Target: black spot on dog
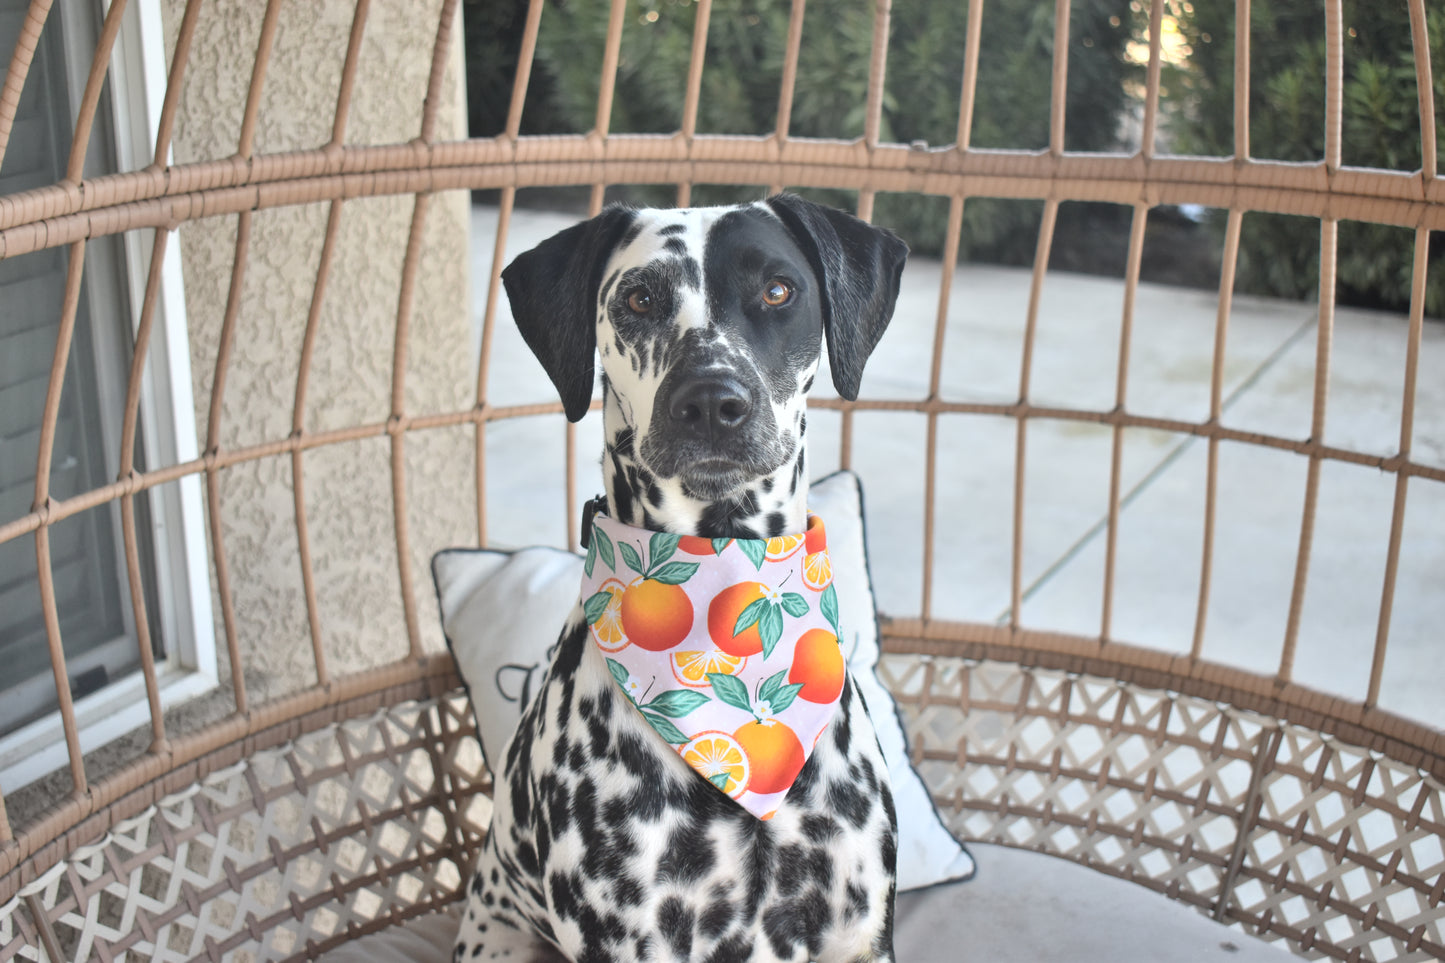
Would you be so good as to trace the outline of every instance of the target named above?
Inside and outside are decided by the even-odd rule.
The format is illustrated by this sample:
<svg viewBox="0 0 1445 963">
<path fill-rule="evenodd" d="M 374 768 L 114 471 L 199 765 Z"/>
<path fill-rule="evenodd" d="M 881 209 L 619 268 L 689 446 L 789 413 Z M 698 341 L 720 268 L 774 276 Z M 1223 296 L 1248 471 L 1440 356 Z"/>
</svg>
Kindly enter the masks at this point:
<svg viewBox="0 0 1445 963">
<path fill-rule="evenodd" d="M 790 957 L 799 943 L 806 945 L 809 953 L 815 957 L 821 950 L 823 934 L 829 922 L 827 899 L 817 890 L 810 890 L 803 896 L 777 903 L 766 910 L 762 918 L 763 930 L 776 956 Z"/>
<path fill-rule="evenodd" d="M 565 833 L 570 826 L 571 816 L 570 795 L 566 785 L 554 777 L 549 775 L 539 782 L 539 796 L 547 801 L 548 815 L 554 835 L 559 836 Z"/>
<path fill-rule="evenodd" d="M 737 497 L 711 503 L 704 508 L 698 524 L 698 530 L 709 533 L 713 537 L 755 538 L 760 536 L 741 520 L 758 515 L 759 509 L 757 494 L 749 489 Z"/>
<path fill-rule="evenodd" d="M 674 223 L 663 227 L 659 232 L 659 236 L 669 237 L 686 232 L 686 225 Z"/>
<path fill-rule="evenodd" d="M 821 764 L 816 753 L 808 758 L 788 792 L 788 800 L 802 808 L 812 808 L 815 804 L 814 795 L 820 776 Z"/>
<path fill-rule="evenodd" d="M 695 919 L 693 911 L 676 897 L 667 897 L 659 907 L 657 918 L 658 929 L 668 941 L 675 954 L 680 957 L 686 958 L 691 952 Z"/>
<path fill-rule="evenodd" d="M 835 748 L 842 754 L 847 755 L 851 748 L 851 721 L 849 713 L 842 711 L 838 711 L 831 722 L 832 735 Z"/>
<path fill-rule="evenodd" d="M 802 393 L 806 394 L 811 391 L 814 383 L 815 377 L 814 375 L 810 375 L 806 380 L 802 388 Z"/>
<path fill-rule="evenodd" d="M 694 290 L 699 289 L 702 285 L 702 273 L 701 268 L 696 259 L 685 255 L 677 262 L 682 283 Z M 684 255 L 686 251 L 685 245 L 683 251 Z"/>
<path fill-rule="evenodd" d="M 875 956 L 893 957 L 893 936 L 895 919 L 896 883 L 892 883 L 889 887 L 885 905 L 885 915 L 883 925 L 874 941 L 872 948 Z"/>
<path fill-rule="evenodd" d="M 618 519 L 627 519 L 633 517 L 633 499 L 631 489 L 626 485 L 621 483 L 626 477 L 625 471 L 616 451 L 614 450 L 612 458 L 614 472 L 613 476 L 614 482 L 610 488 L 611 500 L 615 503 L 610 506 L 613 513 L 611 517 Z"/>
<path fill-rule="evenodd" d="M 707 834 L 706 822 L 695 821 L 685 826 L 679 826 L 670 836 L 664 853 L 658 864 L 658 877 L 680 884 L 694 883 L 712 870 L 715 862 L 714 846 Z"/>
<path fill-rule="evenodd" d="M 587 634 L 587 625 L 580 621 L 558 647 L 552 666 L 551 677 L 553 681 L 564 680 L 564 689 L 558 716 L 560 725 L 566 728 L 568 712 L 567 706 L 571 703 L 570 693 L 571 681 L 580 663 Z"/>
<path fill-rule="evenodd" d="M 823 843 L 832 839 L 840 832 L 840 828 L 836 820 L 826 813 L 808 813 L 801 821 L 801 828 L 803 833 L 813 843 Z"/>
<path fill-rule="evenodd" d="M 788 844 L 778 850 L 778 868 L 775 878 L 778 893 L 785 896 L 792 896 L 800 890 L 806 877 L 805 855 L 803 847 L 797 844 Z"/>
<path fill-rule="evenodd" d="M 828 787 L 826 797 L 828 806 L 857 828 L 861 829 L 867 821 L 871 808 L 868 798 L 856 787 L 850 783 L 840 780 L 833 780 Z"/>
<path fill-rule="evenodd" d="M 675 237 L 669 237 L 664 246 L 664 250 L 669 253 L 679 257 L 685 257 L 688 252 L 688 248 L 685 242 Z"/>
<path fill-rule="evenodd" d="M 845 921 L 851 921 L 862 917 L 868 911 L 868 902 L 866 890 L 855 882 L 850 881 L 845 887 Z"/>
<path fill-rule="evenodd" d="M 613 883 L 613 900 L 621 906 L 634 906 L 641 903 L 644 891 L 641 883 L 634 877 L 624 873 L 616 878 Z"/>
<path fill-rule="evenodd" d="M 581 886 L 580 880 L 573 874 L 566 874 L 554 871 L 548 879 L 551 897 L 551 909 L 556 916 L 564 920 L 574 918 L 576 914 Z"/>
<path fill-rule="evenodd" d="M 774 482 L 772 476 L 766 476 L 761 481 L 760 485 L 761 491 L 765 494 L 771 493 L 774 486 Z"/>
<path fill-rule="evenodd" d="M 739 857 L 739 873 L 746 882 L 744 915 L 750 920 L 756 917 L 764 893 L 768 890 L 771 879 L 775 871 L 776 851 L 772 836 L 760 821 L 749 819 L 749 823 L 743 826 Z"/>
<path fill-rule="evenodd" d="M 599 833 L 596 790 L 593 780 L 584 775 L 578 779 L 573 791 L 573 812 L 580 833 L 586 838 L 591 838 Z M 579 772 L 586 772 L 582 767 L 578 767 Z"/>
<path fill-rule="evenodd" d="M 517 862 L 521 869 L 529 875 L 536 875 L 539 871 L 539 862 L 537 853 L 532 844 L 525 841 L 518 846 L 516 853 Z M 545 826 L 540 835 L 545 836 Z"/>
<path fill-rule="evenodd" d="M 625 732 L 618 735 L 616 742 L 618 755 L 623 769 L 635 777 L 646 787 L 650 789 L 662 781 L 665 775 L 655 747 L 651 745 L 635 732 Z M 655 795 L 649 791 L 638 796 Z"/>
<path fill-rule="evenodd" d="M 894 873 L 896 866 L 897 845 L 895 834 L 891 826 L 885 828 L 880 835 L 880 858 L 885 869 L 890 875 Z"/>
<path fill-rule="evenodd" d="M 752 957 L 753 943 L 751 939 L 739 935 L 731 937 L 719 944 L 703 963 L 744 963 Z"/>
<path fill-rule="evenodd" d="M 769 538 L 774 538 L 783 534 L 786 523 L 786 519 L 782 512 L 774 512 L 769 514 L 766 521 L 766 530 Z"/>
<path fill-rule="evenodd" d="M 577 959 L 579 963 L 613 963 L 617 959 L 607 948 L 619 943 L 627 937 L 627 930 L 619 917 L 610 913 L 603 915 L 590 906 L 582 905 L 578 913 L 578 924 L 583 940 L 583 948 Z"/>
<path fill-rule="evenodd" d="M 698 924 L 700 932 L 709 939 L 714 939 L 722 935 L 733 923 L 737 915 L 736 908 L 731 901 L 724 899 L 713 899 L 707 903 Z"/>
</svg>

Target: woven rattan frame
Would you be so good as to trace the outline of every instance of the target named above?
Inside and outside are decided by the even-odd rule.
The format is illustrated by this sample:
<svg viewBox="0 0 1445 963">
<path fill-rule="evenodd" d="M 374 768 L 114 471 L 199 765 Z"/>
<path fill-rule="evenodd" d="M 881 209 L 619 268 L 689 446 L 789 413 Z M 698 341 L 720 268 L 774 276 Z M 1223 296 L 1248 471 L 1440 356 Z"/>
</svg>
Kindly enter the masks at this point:
<svg viewBox="0 0 1445 963">
<path fill-rule="evenodd" d="M 1068 43 L 1055 43 L 1049 148 L 1041 151 L 982 150 L 969 146 L 985 0 L 971 0 L 956 143 L 939 149 L 880 140 L 891 2 L 877 0 L 864 137 L 853 142 L 794 138 L 788 130 L 806 3 L 794 0 L 775 133 L 762 138 L 695 133 L 711 2 L 699 0 L 681 129 L 671 137 L 608 134 L 626 0 L 613 0 L 594 129 L 566 137 L 520 137 L 521 117 L 544 2 L 532 0 L 505 132 L 496 138 L 445 143 L 435 136 L 445 61 L 457 35 L 457 0 L 441 2 L 423 113 L 411 142 L 369 144 L 347 138 L 347 119 L 371 3 L 358 0 L 328 143 L 289 154 L 256 153 L 253 140 L 281 5 L 270 0 L 256 48 L 238 43 L 233 55 L 252 78 L 235 153 L 167 166 L 196 23 L 208 10 L 189 0 L 178 28 L 152 163 L 138 170 L 83 180 L 83 161 L 126 2 L 114 0 L 101 29 L 64 180 L 0 200 L 0 259 L 49 248 L 69 248 L 69 274 L 41 431 L 34 503 L 22 516 L 0 519 L 0 542 L 33 541 L 74 791 L 39 820 L 16 828 L 0 800 L 0 959 L 113 959 L 127 950 L 166 959 L 299 958 L 456 898 L 464 864 L 484 833 L 486 779 L 452 666 L 423 650 L 409 549 L 405 448 L 418 430 L 473 427 L 477 542 L 486 545 L 487 425 L 560 411 L 560 405 L 515 405 L 490 393 L 487 376 L 504 243 L 519 187 L 590 184 L 594 211 L 611 183 L 675 183 L 685 204 L 695 183 L 852 188 L 867 219 L 879 191 L 946 196 L 951 208 L 928 394 L 915 400 L 822 401 L 842 414 L 842 464 L 850 464 L 855 412 L 902 412 L 927 419 L 922 564 L 933 569 L 939 421 L 962 413 L 1010 420 L 1016 428 L 1011 621 L 1001 626 L 935 620 L 927 576 L 917 612 L 884 620 L 885 673 L 907 714 L 915 758 L 960 835 L 1043 850 L 1125 877 L 1309 954 L 1345 959 L 1444 959 L 1445 735 L 1379 708 L 1407 496 L 1413 484 L 1445 484 L 1445 470 L 1412 458 L 1411 443 L 1430 231 L 1445 229 L 1445 187 L 1436 175 L 1435 113 L 1424 0 L 1409 0 L 1424 170 L 1357 170 L 1341 165 L 1342 2 L 1323 0 L 1327 52 L 1325 157 L 1303 166 L 1249 156 L 1248 29 L 1238 31 L 1234 157 L 1192 158 L 1155 155 L 1164 0 L 1153 0 L 1141 150 L 1129 156 L 1064 151 Z M 230 565 L 221 510 L 221 478 L 237 466 L 278 455 L 290 458 L 316 684 L 282 700 L 256 705 L 241 671 L 232 672 L 234 713 L 194 734 L 168 733 L 147 637 L 140 644 L 151 714 L 152 749 L 122 770 L 92 781 L 80 750 L 52 584 L 49 530 L 60 521 L 107 502 L 119 503 L 133 606 L 145 611 L 133 500 L 147 490 L 190 474 L 206 481 L 213 571 L 228 657 L 241 666 L 232 587 L 249 574 Z M 235 353 L 234 311 L 228 311 L 218 350 L 201 458 L 138 471 L 130 456 L 165 247 L 182 222 L 233 214 L 238 220 L 232 291 L 245 279 L 253 212 L 291 205 L 327 205 L 329 215 L 315 298 L 346 296 L 326 287 L 340 210 L 351 200 L 389 194 L 415 197 L 396 315 L 391 407 L 387 419 L 317 432 L 303 422 L 317 315 L 309 317 L 289 433 L 240 448 L 221 447 L 222 400 Z M 1306 442 L 1221 425 L 1222 373 L 1242 215 L 1251 210 L 1305 215 L 1321 222 L 1321 274 L 1312 429 Z M 367 439 L 387 439 L 408 656 L 367 673 L 334 678 L 325 661 L 302 482 L 313 451 Z M 1307 461 L 1308 480 L 1283 657 L 1270 677 L 1202 659 L 1209 593 L 1219 443 L 1265 446 Z M 1194 651 L 1182 657 L 1116 641 L 1110 627 L 1123 437 L 1133 427 L 1205 438 L 1210 458 Z M 1102 620 L 1097 637 L 1063 636 L 1020 624 L 1026 435 L 1038 418 L 1091 423 L 1112 428 L 1113 460 Z M 1147 220 L 1153 206 L 1186 202 L 1228 209 L 1209 417 L 1196 423 L 1133 411 L 1127 404 L 1128 348 Z M 1395 477 L 1388 560 L 1367 697 L 1359 703 L 1314 692 L 1292 681 L 1322 463 L 1372 466 Z M 1399 448 L 1387 457 L 1324 444 L 1339 220 L 1397 225 L 1417 232 Z M 1038 302 L 1060 202 L 1105 200 L 1134 208 L 1115 406 L 1103 411 L 1034 406 L 1029 393 Z M 149 232 L 155 243 L 129 381 L 122 456 L 112 483 L 61 501 L 48 490 L 61 385 L 72 341 L 87 241 L 126 232 Z M 1017 401 L 1007 404 L 953 403 L 940 395 L 945 323 L 966 198 L 981 196 L 1043 200 Z M 405 408 L 406 347 L 430 198 L 438 191 L 500 188 L 501 211 L 488 291 L 474 406 L 418 417 Z M 6 150 L 29 65 L 50 16 L 51 0 L 32 0 L 0 91 L 0 159 Z M 565 503 L 576 505 L 575 435 L 569 426 Z M 1070 3 L 1055 2 L 1056 37 L 1068 37 Z M 1249 24 L 1250 0 L 1237 0 L 1237 23 Z"/>
</svg>

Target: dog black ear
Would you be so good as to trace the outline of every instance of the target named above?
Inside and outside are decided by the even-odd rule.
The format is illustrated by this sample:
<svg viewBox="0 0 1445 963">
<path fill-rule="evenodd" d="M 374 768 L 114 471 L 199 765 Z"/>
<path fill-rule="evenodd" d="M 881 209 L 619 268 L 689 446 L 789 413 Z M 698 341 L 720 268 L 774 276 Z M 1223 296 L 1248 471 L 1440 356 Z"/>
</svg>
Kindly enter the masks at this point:
<svg viewBox="0 0 1445 963">
<path fill-rule="evenodd" d="M 516 323 L 524 339 L 556 387 L 569 421 L 578 422 L 590 407 L 595 367 L 597 303 L 603 272 L 611 253 L 637 216 L 632 209 L 611 206 L 592 219 L 562 231 L 514 259 L 501 274 Z"/>
<path fill-rule="evenodd" d="M 824 324 L 833 382 L 839 394 L 850 401 L 857 398 L 864 365 L 891 320 L 899 290 L 902 270 L 908 253 L 907 244 L 890 231 L 873 226 L 849 214 L 785 193 L 767 200 L 808 257 L 824 288 Z"/>
</svg>

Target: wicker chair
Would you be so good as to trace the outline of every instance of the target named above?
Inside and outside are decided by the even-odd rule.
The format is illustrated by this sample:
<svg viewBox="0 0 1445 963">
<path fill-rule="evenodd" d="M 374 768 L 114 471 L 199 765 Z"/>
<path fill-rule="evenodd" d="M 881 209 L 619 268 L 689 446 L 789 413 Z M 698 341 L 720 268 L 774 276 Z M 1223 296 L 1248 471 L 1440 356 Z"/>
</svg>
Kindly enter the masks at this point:
<svg viewBox="0 0 1445 963">
<path fill-rule="evenodd" d="M 775 133 L 763 138 L 696 133 L 710 1 L 699 0 L 681 129 L 671 137 L 608 133 L 627 3 L 613 0 L 594 129 L 568 137 L 518 136 L 543 2 L 532 1 L 504 134 L 470 141 L 455 130 L 459 49 L 457 0 L 425 3 L 426 17 L 402 3 L 216 6 L 174 0 L 140 17 L 170 66 L 145 74 L 153 105 L 147 152 L 93 176 L 86 164 L 99 112 L 140 74 L 121 60 L 134 9 L 114 0 L 97 30 L 63 177 L 0 198 L 0 262 L 48 251 L 64 263 L 55 353 L 37 433 L 34 501 L 0 518 L 0 547 L 32 551 L 68 769 L 0 801 L 0 959 L 310 959 L 348 940 L 453 903 L 487 827 L 489 786 L 466 698 L 437 636 L 424 559 L 443 544 L 490 544 L 488 482 L 509 467 L 488 462 L 488 439 L 514 419 L 534 419 L 567 454 L 553 497 L 559 529 L 532 540 L 576 541 L 575 429 L 560 429 L 559 403 L 509 397 L 489 382 L 499 274 L 517 191 L 539 186 L 589 186 L 594 211 L 609 184 L 676 184 L 683 205 L 695 184 L 849 188 L 867 219 L 880 191 L 946 197 L 950 210 L 928 391 L 916 398 L 822 399 L 819 425 L 837 425 L 841 464 L 854 462 L 855 424 L 910 418 L 924 427 L 913 497 L 923 511 L 918 608 L 885 614 L 883 674 L 905 710 L 915 760 L 959 836 L 1038 850 L 1132 881 L 1306 955 L 1347 959 L 1445 959 L 1445 736 L 1380 706 L 1408 493 L 1445 484 L 1445 468 L 1411 453 L 1430 233 L 1445 226 L 1424 0 L 1410 0 L 1425 170 L 1352 169 L 1341 164 L 1342 2 L 1322 3 L 1327 54 L 1326 152 L 1317 164 L 1284 164 L 1249 156 L 1248 69 L 1236 76 L 1236 156 L 1193 159 L 1155 154 L 1164 2 L 1154 0 L 1140 150 L 1130 155 L 1064 151 L 1068 43 L 1055 44 L 1049 149 L 1030 153 L 969 146 L 984 0 L 971 0 L 957 143 L 941 148 L 880 139 L 891 3 L 877 0 L 864 137 L 851 142 L 790 138 L 788 118 L 804 26 L 805 0 L 794 0 Z M 1302 215 L 1321 224 L 1321 272 L 1311 426 L 1305 439 L 1232 427 L 1221 420 L 1223 373 L 1242 217 L 1253 210 Z M 1124 438 L 1140 428 L 1203 441 L 1209 449 L 1197 618 L 1190 652 L 1117 638 L 1112 621 Z M 1280 660 L 1272 672 L 1211 661 L 1206 643 L 1220 448 L 1266 448 L 1304 467 L 1304 506 Z M 1399 446 L 1385 455 L 1326 443 L 1338 222 L 1345 218 L 1414 229 L 1415 255 Z M 1144 237 L 1151 209 L 1167 203 L 1228 209 L 1207 417 L 1191 420 L 1132 408 L 1125 395 Z M 1115 399 L 1098 409 L 1034 404 L 1030 380 L 1040 301 L 1059 204 L 1083 199 L 1133 207 Z M 1295 680 L 1322 465 L 1363 465 L 1394 477 L 1395 502 L 1379 538 L 1388 553 L 1374 652 L 1361 652 L 1364 699 L 1323 694 Z M 1029 624 L 1023 604 L 1028 438 L 1044 424 L 1092 427 L 1112 439 L 1101 622 L 1096 633 L 1066 634 Z M 944 340 L 965 201 L 978 195 L 1043 201 L 1016 401 L 951 400 L 941 388 Z M 54 547 L 69 522 L 94 511 L 116 515 L 136 636 L 146 727 L 125 749 L 86 755 L 84 707 L 73 697 Z M 1013 473 L 994 480 L 1013 510 L 1009 616 L 998 625 L 937 617 L 931 576 L 940 533 L 953 523 L 939 494 L 938 434 L 963 417 L 1008 425 L 1016 437 Z M 50 481 L 88 256 L 118 238 L 138 264 L 119 446 L 103 482 L 60 493 Z M 214 602 L 219 700 L 171 708 L 145 541 L 162 494 L 205 506 L 197 623 Z M 432 264 L 456 246 L 443 227 L 475 188 L 501 191 L 474 393 L 429 395 L 421 343 L 464 358 L 464 343 L 419 333 L 434 317 Z M 152 369 L 163 362 L 157 327 L 178 246 L 186 258 L 190 357 L 199 450 L 136 457 Z M 61 5 L 32 0 L 20 26 L 0 96 L 0 159 L 15 151 L 27 74 L 62 19 Z M 369 346 L 384 360 L 373 403 L 337 408 L 313 386 Z M 350 240 L 377 264 L 384 324 L 343 339 L 333 326 L 374 307 L 377 289 L 336 280 Z M 288 273 L 302 278 L 301 311 L 270 313 L 261 281 Z M 335 108 L 289 116 L 272 100 L 279 74 Z M 339 521 L 316 505 L 344 480 L 374 512 Z M 358 209 L 399 213 L 399 230 L 350 239 L 345 219 Z M 303 253 L 268 251 L 283 216 L 311 225 Z M 370 109 L 404 132 L 357 139 L 347 116 Z M 301 35 L 323 38 L 335 57 L 298 63 L 286 46 Z M 380 108 L 357 76 L 392 70 Z M 293 615 L 270 623 L 257 615 L 283 594 Z M 285 368 L 252 349 L 269 339 L 285 344 Z M 197 309 L 207 275 L 224 310 Z M 1057 2 L 1056 31 L 1068 37 L 1069 0 Z"/>
</svg>

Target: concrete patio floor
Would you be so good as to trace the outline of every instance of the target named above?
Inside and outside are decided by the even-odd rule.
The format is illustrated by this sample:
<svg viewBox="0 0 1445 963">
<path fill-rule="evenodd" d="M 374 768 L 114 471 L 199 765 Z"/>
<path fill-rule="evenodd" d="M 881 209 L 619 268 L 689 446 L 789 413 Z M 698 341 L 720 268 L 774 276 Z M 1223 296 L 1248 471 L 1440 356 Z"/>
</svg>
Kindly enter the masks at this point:
<svg viewBox="0 0 1445 963">
<path fill-rule="evenodd" d="M 1035 951 L 1008 955 L 1022 929 L 1057 934 L 1063 959 L 1242 959 L 1250 941 L 1144 891 L 1050 858 L 983 846 L 977 898 L 993 908 L 977 918 L 1000 934 L 992 960 L 1052 959 Z M 1245 443 L 1220 446 L 1212 588 L 1204 638 L 1204 658 L 1272 675 L 1279 662 L 1299 548 L 1308 461 L 1291 453 Z M 1201 558 L 1208 443 L 1194 437 L 1134 428 L 1125 432 L 1112 638 L 1171 652 L 1188 652 L 1194 636 Z M 1027 433 L 1022 624 L 1094 637 L 1100 634 L 1112 429 L 1077 421 L 1031 420 Z M 1396 478 L 1376 469 L 1328 461 L 1321 468 L 1316 525 L 1294 670 L 1298 683 L 1353 699 L 1364 698 L 1379 612 Z M 938 511 L 948 528 L 939 534 L 933 593 L 934 616 L 985 622 L 1007 621 L 1009 613 L 1015 425 L 1008 419 L 962 414 L 939 422 Z M 1417 479 L 1411 482 L 1380 705 L 1395 712 L 1444 728 L 1445 485 Z M 1226 350 L 1223 424 L 1303 440 L 1310 434 L 1318 309 L 1312 304 L 1240 296 L 1234 299 Z M 1035 405 L 1107 410 L 1113 407 L 1124 292 L 1123 279 L 1050 272 L 1041 293 L 1030 397 Z M 888 614 L 911 615 L 920 611 L 921 552 L 904 551 L 877 565 L 882 539 L 919 540 L 926 424 L 920 415 L 857 413 L 852 465 L 863 478 L 879 607 Z M 1215 293 L 1141 284 L 1136 299 L 1126 406 L 1130 412 L 1199 422 L 1207 418 L 1217 302 Z M 1016 400 L 1031 276 L 1027 270 L 963 264 L 952 281 L 941 396 L 951 400 L 1008 404 Z M 1386 456 L 1398 451 L 1408 323 L 1399 315 L 1340 308 L 1335 313 L 1325 443 Z M 536 419 L 497 422 L 488 431 L 490 538 L 497 544 L 563 543 L 565 516 L 551 483 L 565 465 L 561 415 L 539 433 Z M 866 371 L 862 396 L 913 400 L 925 397 L 942 265 L 915 257 L 908 263 L 895 319 Z M 1420 354 L 1413 441 L 1416 460 L 1445 467 L 1445 323 L 1426 322 Z M 1129 899 L 1138 926 L 1157 928 L 1138 945 L 1177 938 L 1196 950 L 1175 956 L 1095 956 L 1077 944 L 1069 921 L 1103 920 L 1100 900 Z M 505 404 L 556 400 L 549 383 L 517 334 L 501 296 L 489 375 L 491 398 Z M 473 276 L 477 331 L 485 305 L 497 210 L 479 205 L 473 211 Z M 571 215 L 518 210 L 510 227 L 508 259 L 575 221 Z M 835 412 L 810 413 L 811 473 L 818 477 L 838 466 L 839 419 Z M 579 499 L 599 491 L 600 418 L 594 413 L 578 426 Z M 1056 881 L 1077 870 L 1092 881 L 1061 892 Z M 1189 918 L 1184 930 L 1168 909 Z"/>
</svg>

